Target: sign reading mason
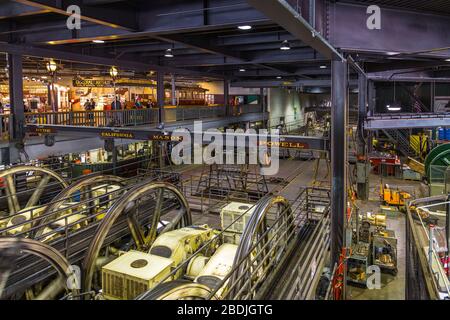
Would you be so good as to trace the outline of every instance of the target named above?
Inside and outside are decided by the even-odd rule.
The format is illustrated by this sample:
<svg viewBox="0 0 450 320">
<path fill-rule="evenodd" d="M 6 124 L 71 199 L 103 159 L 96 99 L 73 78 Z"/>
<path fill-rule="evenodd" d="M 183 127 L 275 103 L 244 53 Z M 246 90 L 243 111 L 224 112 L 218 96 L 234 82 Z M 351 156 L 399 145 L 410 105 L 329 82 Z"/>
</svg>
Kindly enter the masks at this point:
<svg viewBox="0 0 450 320">
<path fill-rule="evenodd" d="M 153 134 L 149 136 L 149 140 L 156 141 L 182 141 L 182 137 L 180 136 L 174 136 L 166 134 Z"/>
<path fill-rule="evenodd" d="M 134 134 L 131 132 L 110 131 L 104 131 L 99 133 L 102 138 L 119 138 L 130 139 L 134 139 Z"/>
</svg>

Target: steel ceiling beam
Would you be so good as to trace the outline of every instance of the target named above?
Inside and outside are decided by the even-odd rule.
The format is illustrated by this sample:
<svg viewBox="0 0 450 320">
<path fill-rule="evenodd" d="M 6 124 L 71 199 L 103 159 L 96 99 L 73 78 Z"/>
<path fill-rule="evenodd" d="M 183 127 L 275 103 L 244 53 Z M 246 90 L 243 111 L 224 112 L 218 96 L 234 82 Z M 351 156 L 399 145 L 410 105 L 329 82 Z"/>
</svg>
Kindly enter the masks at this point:
<svg viewBox="0 0 450 320">
<path fill-rule="evenodd" d="M 450 113 L 443 114 L 424 114 L 420 115 L 416 114 L 409 114 L 397 115 L 393 114 L 392 116 L 387 115 L 381 116 L 374 116 L 369 118 L 365 121 L 364 128 L 366 130 L 375 131 L 373 130 L 392 129 L 398 129 L 421 128 L 429 128 L 446 127 L 450 126 Z"/>
<path fill-rule="evenodd" d="M 95 7 L 83 5 L 83 1 L 79 0 L 13 0 L 15 2 L 45 10 L 49 10 L 54 13 L 60 14 L 64 16 L 70 16 L 70 13 L 67 13 L 67 8 L 71 5 L 76 5 L 80 7 L 81 11 L 81 19 L 87 21 L 119 29 L 131 30 L 137 30 L 139 27 L 137 21 L 137 16 L 135 11 L 129 6 L 122 6 L 119 11 L 117 8 L 110 6 Z"/>
<path fill-rule="evenodd" d="M 256 9 L 260 11 L 273 21 L 280 25 L 298 39 L 310 46 L 326 58 L 329 59 L 336 57 L 342 60 L 345 60 L 335 48 L 319 33 L 297 12 L 294 9 L 287 1 L 283 0 L 264 1 L 258 0 L 248 0 L 246 1 Z"/>
<path fill-rule="evenodd" d="M 131 69 L 135 71 L 147 72 L 151 70 L 157 71 L 161 70 L 167 73 L 173 73 L 181 75 L 204 76 L 213 78 L 222 79 L 222 75 L 212 73 L 200 72 L 191 70 L 187 70 L 174 67 L 151 64 L 135 61 L 113 59 L 99 56 L 87 55 L 66 51 L 49 49 L 26 45 L 21 45 L 4 43 L 0 43 L 1 50 L 8 53 L 45 58 L 51 58 L 87 64 L 111 66 L 114 65 L 126 69 Z"/>
<path fill-rule="evenodd" d="M 257 88 L 262 87 L 266 88 L 273 87 L 293 87 L 291 88 L 306 87 L 329 88 L 332 86 L 331 79 L 305 79 L 294 81 L 279 79 L 281 80 L 273 80 L 268 79 L 256 80 L 246 80 L 240 79 L 231 83 L 231 87 L 238 87 Z M 348 81 L 350 87 L 357 87 L 358 83 L 357 79 L 353 79 Z"/>
<path fill-rule="evenodd" d="M 337 2 L 331 2 L 329 11 L 330 15 L 329 21 L 330 25 L 328 38 L 333 45 L 344 51 L 371 52 L 383 53 L 400 53 L 400 59 L 414 59 L 414 53 L 419 54 L 429 53 L 436 58 L 450 58 L 450 51 L 432 51 L 433 49 L 449 47 L 450 42 L 450 33 L 445 31 L 450 24 L 450 17 L 444 16 L 425 14 L 421 12 L 410 12 L 402 10 L 395 10 L 381 7 L 381 30 L 369 30 L 366 26 L 368 16 L 366 12 L 368 6 L 348 4 Z"/>
<path fill-rule="evenodd" d="M 252 65 L 272 63 L 287 63 L 298 62 L 319 63 L 324 60 L 317 57 L 314 51 L 309 48 L 302 49 L 292 49 L 287 52 L 283 52 L 280 50 L 265 51 L 254 53 L 248 60 L 208 55 L 209 54 L 177 57 L 166 61 L 165 65 L 169 66 L 188 67 L 203 67 L 219 65 Z"/>
<path fill-rule="evenodd" d="M 0 19 L 7 19 L 26 16 L 37 15 L 47 13 L 51 10 L 38 8 L 31 6 L 13 2 L 7 2 L 5 3 L 0 3 Z"/>
</svg>

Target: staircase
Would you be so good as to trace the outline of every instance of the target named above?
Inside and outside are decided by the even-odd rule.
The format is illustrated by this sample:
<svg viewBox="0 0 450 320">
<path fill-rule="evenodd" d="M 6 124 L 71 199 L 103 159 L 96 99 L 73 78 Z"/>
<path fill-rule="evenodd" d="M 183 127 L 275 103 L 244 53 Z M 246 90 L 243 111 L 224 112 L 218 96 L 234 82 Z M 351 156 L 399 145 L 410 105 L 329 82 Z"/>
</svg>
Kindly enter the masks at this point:
<svg viewBox="0 0 450 320">
<path fill-rule="evenodd" d="M 394 129 L 384 129 L 383 131 L 391 141 L 397 145 L 398 149 L 404 156 L 413 158 L 417 156 L 417 155 L 414 149 L 410 146 L 409 132 L 408 130 Z"/>
</svg>

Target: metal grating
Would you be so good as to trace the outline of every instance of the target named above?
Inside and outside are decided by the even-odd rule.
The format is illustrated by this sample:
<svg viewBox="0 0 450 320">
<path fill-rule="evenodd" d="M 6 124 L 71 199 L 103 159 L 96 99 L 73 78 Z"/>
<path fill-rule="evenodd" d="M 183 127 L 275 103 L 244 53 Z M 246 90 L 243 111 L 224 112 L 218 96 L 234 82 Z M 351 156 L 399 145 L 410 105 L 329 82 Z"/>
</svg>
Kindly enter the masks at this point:
<svg viewBox="0 0 450 320">
<path fill-rule="evenodd" d="M 423 11 L 432 13 L 450 15 L 450 1 L 446 0 L 340 0 L 337 2 L 347 2 L 361 4 L 369 6 L 370 5 L 376 4 L 382 7 L 389 8 L 395 8 L 409 10 L 419 11 L 423 12 Z"/>
</svg>

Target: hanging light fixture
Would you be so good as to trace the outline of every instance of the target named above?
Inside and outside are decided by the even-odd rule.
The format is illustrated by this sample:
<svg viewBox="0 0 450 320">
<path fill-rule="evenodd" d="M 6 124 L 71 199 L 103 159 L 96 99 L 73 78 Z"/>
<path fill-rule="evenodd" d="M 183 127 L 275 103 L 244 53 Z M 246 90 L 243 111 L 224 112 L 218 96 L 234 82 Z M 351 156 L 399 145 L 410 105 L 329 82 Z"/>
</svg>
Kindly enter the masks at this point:
<svg viewBox="0 0 450 320">
<path fill-rule="evenodd" d="M 251 30 L 252 28 L 252 26 L 250 25 L 242 25 L 238 26 L 238 29 L 241 30 Z"/>
<path fill-rule="evenodd" d="M 400 102 L 396 100 L 396 83 L 394 80 L 394 93 L 393 102 L 390 104 L 386 105 L 387 110 L 392 112 L 395 111 L 401 111 L 402 109 L 401 103 Z"/>
<path fill-rule="evenodd" d="M 169 49 L 166 50 L 164 56 L 168 58 L 173 58 L 174 56 L 172 51 L 173 50 L 169 48 Z"/>
<path fill-rule="evenodd" d="M 52 59 L 46 63 L 46 67 L 48 72 L 52 74 L 56 72 L 57 68 L 57 66 L 56 62 Z"/>
<path fill-rule="evenodd" d="M 284 40 L 281 45 L 280 48 L 280 50 L 290 50 L 291 48 L 289 43 L 288 40 Z"/>
<path fill-rule="evenodd" d="M 118 69 L 114 66 L 112 66 L 109 71 L 110 76 L 114 79 L 118 76 Z"/>
</svg>

